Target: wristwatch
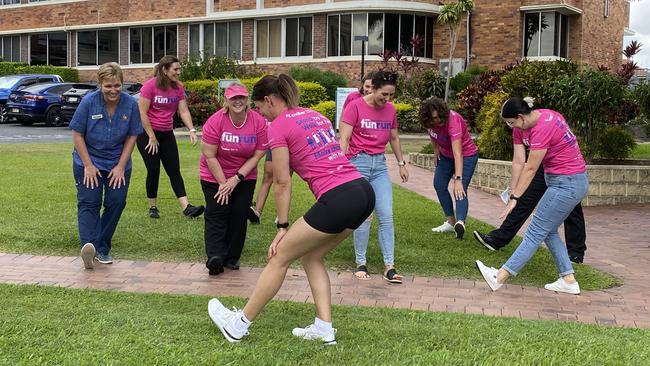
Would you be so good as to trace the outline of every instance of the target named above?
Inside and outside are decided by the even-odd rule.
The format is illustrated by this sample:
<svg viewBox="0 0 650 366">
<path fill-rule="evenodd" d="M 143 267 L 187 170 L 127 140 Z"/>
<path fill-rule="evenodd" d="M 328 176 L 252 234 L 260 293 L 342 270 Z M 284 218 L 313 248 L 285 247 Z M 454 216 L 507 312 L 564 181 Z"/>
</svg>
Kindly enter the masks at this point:
<svg viewBox="0 0 650 366">
<path fill-rule="evenodd" d="M 514 196 L 516 195 L 511 194 L 509 198 L 512 200 L 518 201 L 520 197 Z"/>
<path fill-rule="evenodd" d="M 289 223 L 287 222 L 283 223 L 279 223 L 279 221 L 276 225 L 277 228 L 280 229 L 287 229 L 289 227 Z"/>
<path fill-rule="evenodd" d="M 243 181 L 245 177 L 245 176 L 238 172 L 237 171 L 236 175 L 239 181 Z"/>
<path fill-rule="evenodd" d="M 454 180 L 462 180 L 462 176 L 459 175 L 455 175 L 457 176 L 454 176 Z"/>
<path fill-rule="evenodd" d="M 398 162 L 398 166 L 406 166 L 406 164 L 407 164 L 405 160 L 401 160 L 403 161 Z"/>
</svg>

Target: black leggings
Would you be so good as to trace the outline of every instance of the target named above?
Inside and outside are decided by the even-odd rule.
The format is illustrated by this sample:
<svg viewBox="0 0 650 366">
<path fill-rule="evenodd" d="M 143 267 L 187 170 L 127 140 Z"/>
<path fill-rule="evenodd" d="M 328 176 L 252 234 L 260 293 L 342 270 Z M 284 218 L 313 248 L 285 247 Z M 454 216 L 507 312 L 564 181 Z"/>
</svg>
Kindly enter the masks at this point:
<svg viewBox="0 0 650 366">
<path fill-rule="evenodd" d="M 175 137 L 172 131 L 154 131 L 159 144 L 157 154 L 150 154 L 145 150 L 149 140 L 148 134 L 144 133 L 138 136 L 137 141 L 137 147 L 142 157 L 147 170 L 146 185 L 147 197 L 151 199 L 157 198 L 160 172 L 160 162 L 161 162 L 170 180 L 172 188 L 177 198 L 186 196 L 186 192 L 183 179 L 180 172 L 179 155 Z"/>
</svg>

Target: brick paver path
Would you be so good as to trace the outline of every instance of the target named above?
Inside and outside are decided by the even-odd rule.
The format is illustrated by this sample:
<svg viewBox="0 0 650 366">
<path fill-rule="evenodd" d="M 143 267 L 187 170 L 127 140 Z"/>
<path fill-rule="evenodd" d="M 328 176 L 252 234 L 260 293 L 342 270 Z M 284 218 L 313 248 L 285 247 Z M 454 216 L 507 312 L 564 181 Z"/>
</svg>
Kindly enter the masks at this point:
<svg viewBox="0 0 650 366">
<path fill-rule="evenodd" d="M 354 281 L 350 272 L 331 272 L 333 303 L 364 306 L 378 306 L 435 311 L 443 311 L 515 317 L 519 318 L 564 320 L 620 326 L 650 328 L 650 231 L 646 225 L 650 205 L 585 208 L 588 233 L 587 263 L 621 278 L 625 282 L 623 286 L 602 291 L 585 292 L 578 296 L 551 293 L 543 289 L 516 285 L 507 285 L 495 293 L 490 292 L 484 282 L 426 277 L 406 277 L 403 286 L 389 285 L 376 274 L 371 281 Z M 79 257 L 34 256 L 0 253 L 0 282 L 8 283 L 53 285 L 66 287 L 106 289 L 124 291 L 187 294 L 249 296 L 261 268 L 244 268 L 215 277 L 209 277 L 202 263 L 175 263 L 145 262 L 121 260 L 109 266 L 99 265 L 92 271 L 83 270 Z M 494 225 L 499 225 L 497 214 L 501 208 L 497 197 L 472 189 L 469 193 L 471 215 Z M 286 281 L 276 298 L 300 302 L 311 302 L 309 287 L 303 270 L 289 270 Z M 409 182 L 401 185 L 432 199 L 435 195 L 431 184 L 432 172 L 410 166 L 411 177 Z M 396 165 L 390 157 L 389 165 L 393 181 L 398 182 Z M 473 240 L 470 234 L 466 240 Z"/>
</svg>

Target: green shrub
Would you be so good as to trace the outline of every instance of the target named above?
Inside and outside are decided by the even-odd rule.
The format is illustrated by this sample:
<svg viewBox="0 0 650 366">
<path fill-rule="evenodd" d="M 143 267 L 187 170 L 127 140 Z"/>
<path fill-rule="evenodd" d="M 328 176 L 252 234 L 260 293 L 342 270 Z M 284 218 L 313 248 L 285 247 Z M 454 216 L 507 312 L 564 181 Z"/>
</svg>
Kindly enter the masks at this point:
<svg viewBox="0 0 650 366">
<path fill-rule="evenodd" d="M 598 142 L 598 151 L 600 157 L 610 159 L 625 159 L 629 157 L 636 145 L 633 137 L 631 133 L 623 127 L 611 125 L 605 128 L 600 134 Z"/>
<path fill-rule="evenodd" d="M 320 113 L 327 118 L 333 123 L 331 124 L 335 124 L 336 112 L 336 103 L 333 101 L 323 101 L 311 107 L 311 109 L 312 109 Z"/>
<path fill-rule="evenodd" d="M 181 72 L 180 79 L 184 81 L 212 79 L 212 80 L 236 78 L 240 73 L 240 69 L 237 60 L 225 57 L 212 55 L 206 57 L 202 60 L 196 56 L 188 56 L 185 60 L 181 61 Z"/>
<path fill-rule="evenodd" d="M 296 81 L 296 84 L 300 92 L 300 106 L 309 108 L 324 101 L 328 100 L 326 91 L 324 87 L 317 83 Z M 240 79 L 241 83 L 246 86 L 250 94 L 252 94 L 253 87 L 262 77 L 257 78 Z"/>
<path fill-rule="evenodd" d="M 413 106 L 414 105 L 403 103 L 392 103 L 395 107 L 397 115 L 398 127 L 399 130 L 405 132 L 420 132 L 424 131 L 419 122 L 419 118 L 418 109 Z"/>
<path fill-rule="evenodd" d="M 397 91 L 402 100 L 410 100 L 414 98 L 422 100 L 426 99 L 432 96 L 436 96 L 440 98 L 444 98 L 445 80 L 435 68 L 427 68 L 425 70 L 413 73 L 410 77 L 406 78 L 400 77 L 398 80 L 398 89 Z"/>
<path fill-rule="evenodd" d="M 419 153 L 424 154 L 433 154 L 433 147 L 431 143 L 426 143 L 428 144 L 423 145 Z"/>
<path fill-rule="evenodd" d="M 477 129 L 476 117 L 480 110 L 483 104 L 484 97 L 490 93 L 494 92 L 500 87 L 500 83 L 503 71 L 487 71 L 476 77 L 470 84 L 457 94 L 457 98 L 450 102 L 450 108 L 456 110 L 465 117 L 471 129 Z M 457 109 L 451 106 L 452 103 L 457 103 Z"/>
<path fill-rule="evenodd" d="M 191 81 L 187 81 L 183 83 L 184 87 L 187 92 L 193 92 L 205 96 L 215 96 L 218 94 L 217 87 L 217 80 L 193 80 Z"/>
<path fill-rule="evenodd" d="M 196 126 L 200 126 L 204 124 L 211 115 L 221 108 L 221 106 L 217 104 L 206 102 L 200 102 L 198 103 L 188 104 L 188 108 L 192 117 L 193 124 Z"/>
<path fill-rule="evenodd" d="M 565 76 L 577 75 L 578 71 L 578 65 L 571 61 L 531 61 L 525 60 L 515 67 L 501 78 L 501 87 L 509 95 L 523 97 L 529 96 L 535 98 L 537 107 L 548 107 L 548 103 L 549 93 L 552 89 L 552 85 L 554 81 Z"/>
<path fill-rule="evenodd" d="M 52 74 L 59 75 L 64 81 L 71 82 L 79 82 L 79 77 L 78 70 L 72 68 L 51 66 L 47 65 L 35 65 L 31 66 L 23 63 L 11 62 L 0 62 L 0 76 L 4 75 L 19 74 Z"/>
<path fill-rule="evenodd" d="M 314 82 L 319 84 L 325 88 L 329 100 L 334 100 L 336 97 L 336 91 L 337 87 L 343 87 L 347 86 L 348 81 L 346 77 L 331 71 L 323 71 L 312 66 L 298 66 L 290 68 L 289 75 L 297 81 L 310 82 Z"/>
<path fill-rule="evenodd" d="M 459 73 L 450 79 L 450 87 L 454 92 L 454 94 L 461 92 L 464 89 L 471 83 L 481 74 L 487 71 L 487 69 L 477 65 L 472 65 L 464 71 Z"/>
<path fill-rule="evenodd" d="M 636 86 L 633 92 L 633 96 L 636 101 L 638 106 L 640 107 L 640 111 L 645 117 L 650 118 L 650 82 L 646 81 Z"/>
<path fill-rule="evenodd" d="M 476 118 L 478 126 L 482 131 L 477 141 L 477 145 L 481 157 L 489 159 L 500 160 L 511 160 L 513 152 L 512 139 L 512 132 L 503 121 L 500 116 L 501 108 L 504 102 L 508 99 L 508 95 L 504 92 L 499 90 L 485 96 L 483 104 Z"/>
</svg>

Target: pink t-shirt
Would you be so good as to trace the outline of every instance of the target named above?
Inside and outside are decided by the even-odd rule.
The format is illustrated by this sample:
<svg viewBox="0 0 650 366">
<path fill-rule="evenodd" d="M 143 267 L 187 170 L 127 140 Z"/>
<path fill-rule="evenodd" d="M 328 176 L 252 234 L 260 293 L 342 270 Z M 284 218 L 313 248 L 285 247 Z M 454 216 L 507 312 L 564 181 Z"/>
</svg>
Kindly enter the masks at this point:
<svg viewBox="0 0 650 366">
<path fill-rule="evenodd" d="M 212 115 L 203 126 L 202 135 L 202 142 L 208 144 L 217 146 L 217 159 L 227 179 L 234 176 L 245 162 L 255 154 L 256 150 L 266 150 L 268 145 L 266 120 L 259 114 L 251 110 L 248 111 L 245 123 L 241 127 L 237 127 L 232 123 L 228 113 L 221 109 Z M 200 179 L 210 182 L 217 183 L 216 179 L 210 172 L 205 154 L 201 154 L 200 163 Z M 257 167 L 244 178 L 248 180 L 257 178 Z"/>
<path fill-rule="evenodd" d="M 565 118 L 559 113 L 552 110 L 544 109 L 539 109 L 540 115 L 536 125 L 534 127 L 524 130 L 513 128 L 513 144 L 522 144 L 532 150 L 547 150 L 542 162 L 544 172 L 549 174 L 570 175 L 582 173 L 586 172 L 586 164 L 579 147 L 576 137 L 572 132 L 566 122 Z"/>
<path fill-rule="evenodd" d="M 354 91 L 347 95 L 342 108 L 343 110 L 344 111 L 347 106 L 353 101 L 363 97 L 363 95 L 358 91 Z"/>
<path fill-rule="evenodd" d="M 309 109 L 299 107 L 286 110 L 273 120 L 268 131 L 269 142 L 270 148 L 287 147 L 290 155 L 290 168 L 308 183 L 310 189 L 317 199 L 330 190 L 340 185 L 362 177 L 356 169 L 343 154 L 330 121 L 319 113 Z"/>
<path fill-rule="evenodd" d="M 390 131 L 398 127 L 395 107 L 390 102 L 380 108 L 370 107 L 363 98 L 358 98 L 350 103 L 344 111 L 341 121 L 354 127 L 350 139 L 347 157 L 351 157 L 363 152 L 370 155 L 383 154 L 385 151 L 385 147 L 390 138 Z"/>
<path fill-rule="evenodd" d="M 453 159 L 452 141 L 461 140 L 462 142 L 462 151 L 463 157 L 471 156 L 477 154 L 478 150 L 476 146 L 472 140 L 468 130 L 466 122 L 461 115 L 450 109 L 448 123 L 443 126 L 433 128 L 428 131 L 432 142 L 436 142 L 438 144 L 440 154 L 448 158 Z"/>
<path fill-rule="evenodd" d="M 184 87 L 179 83 L 177 88 L 159 89 L 156 85 L 156 77 L 146 81 L 143 85 L 140 91 L 140 96 L 150 100 L 150 106 L 147 115 L 151 123 L 153 130 L 158 131 L 169 131 L 173 130 L 173 114 L 177 111 L 179 102 L 185 99 Z"/>
</svg>

